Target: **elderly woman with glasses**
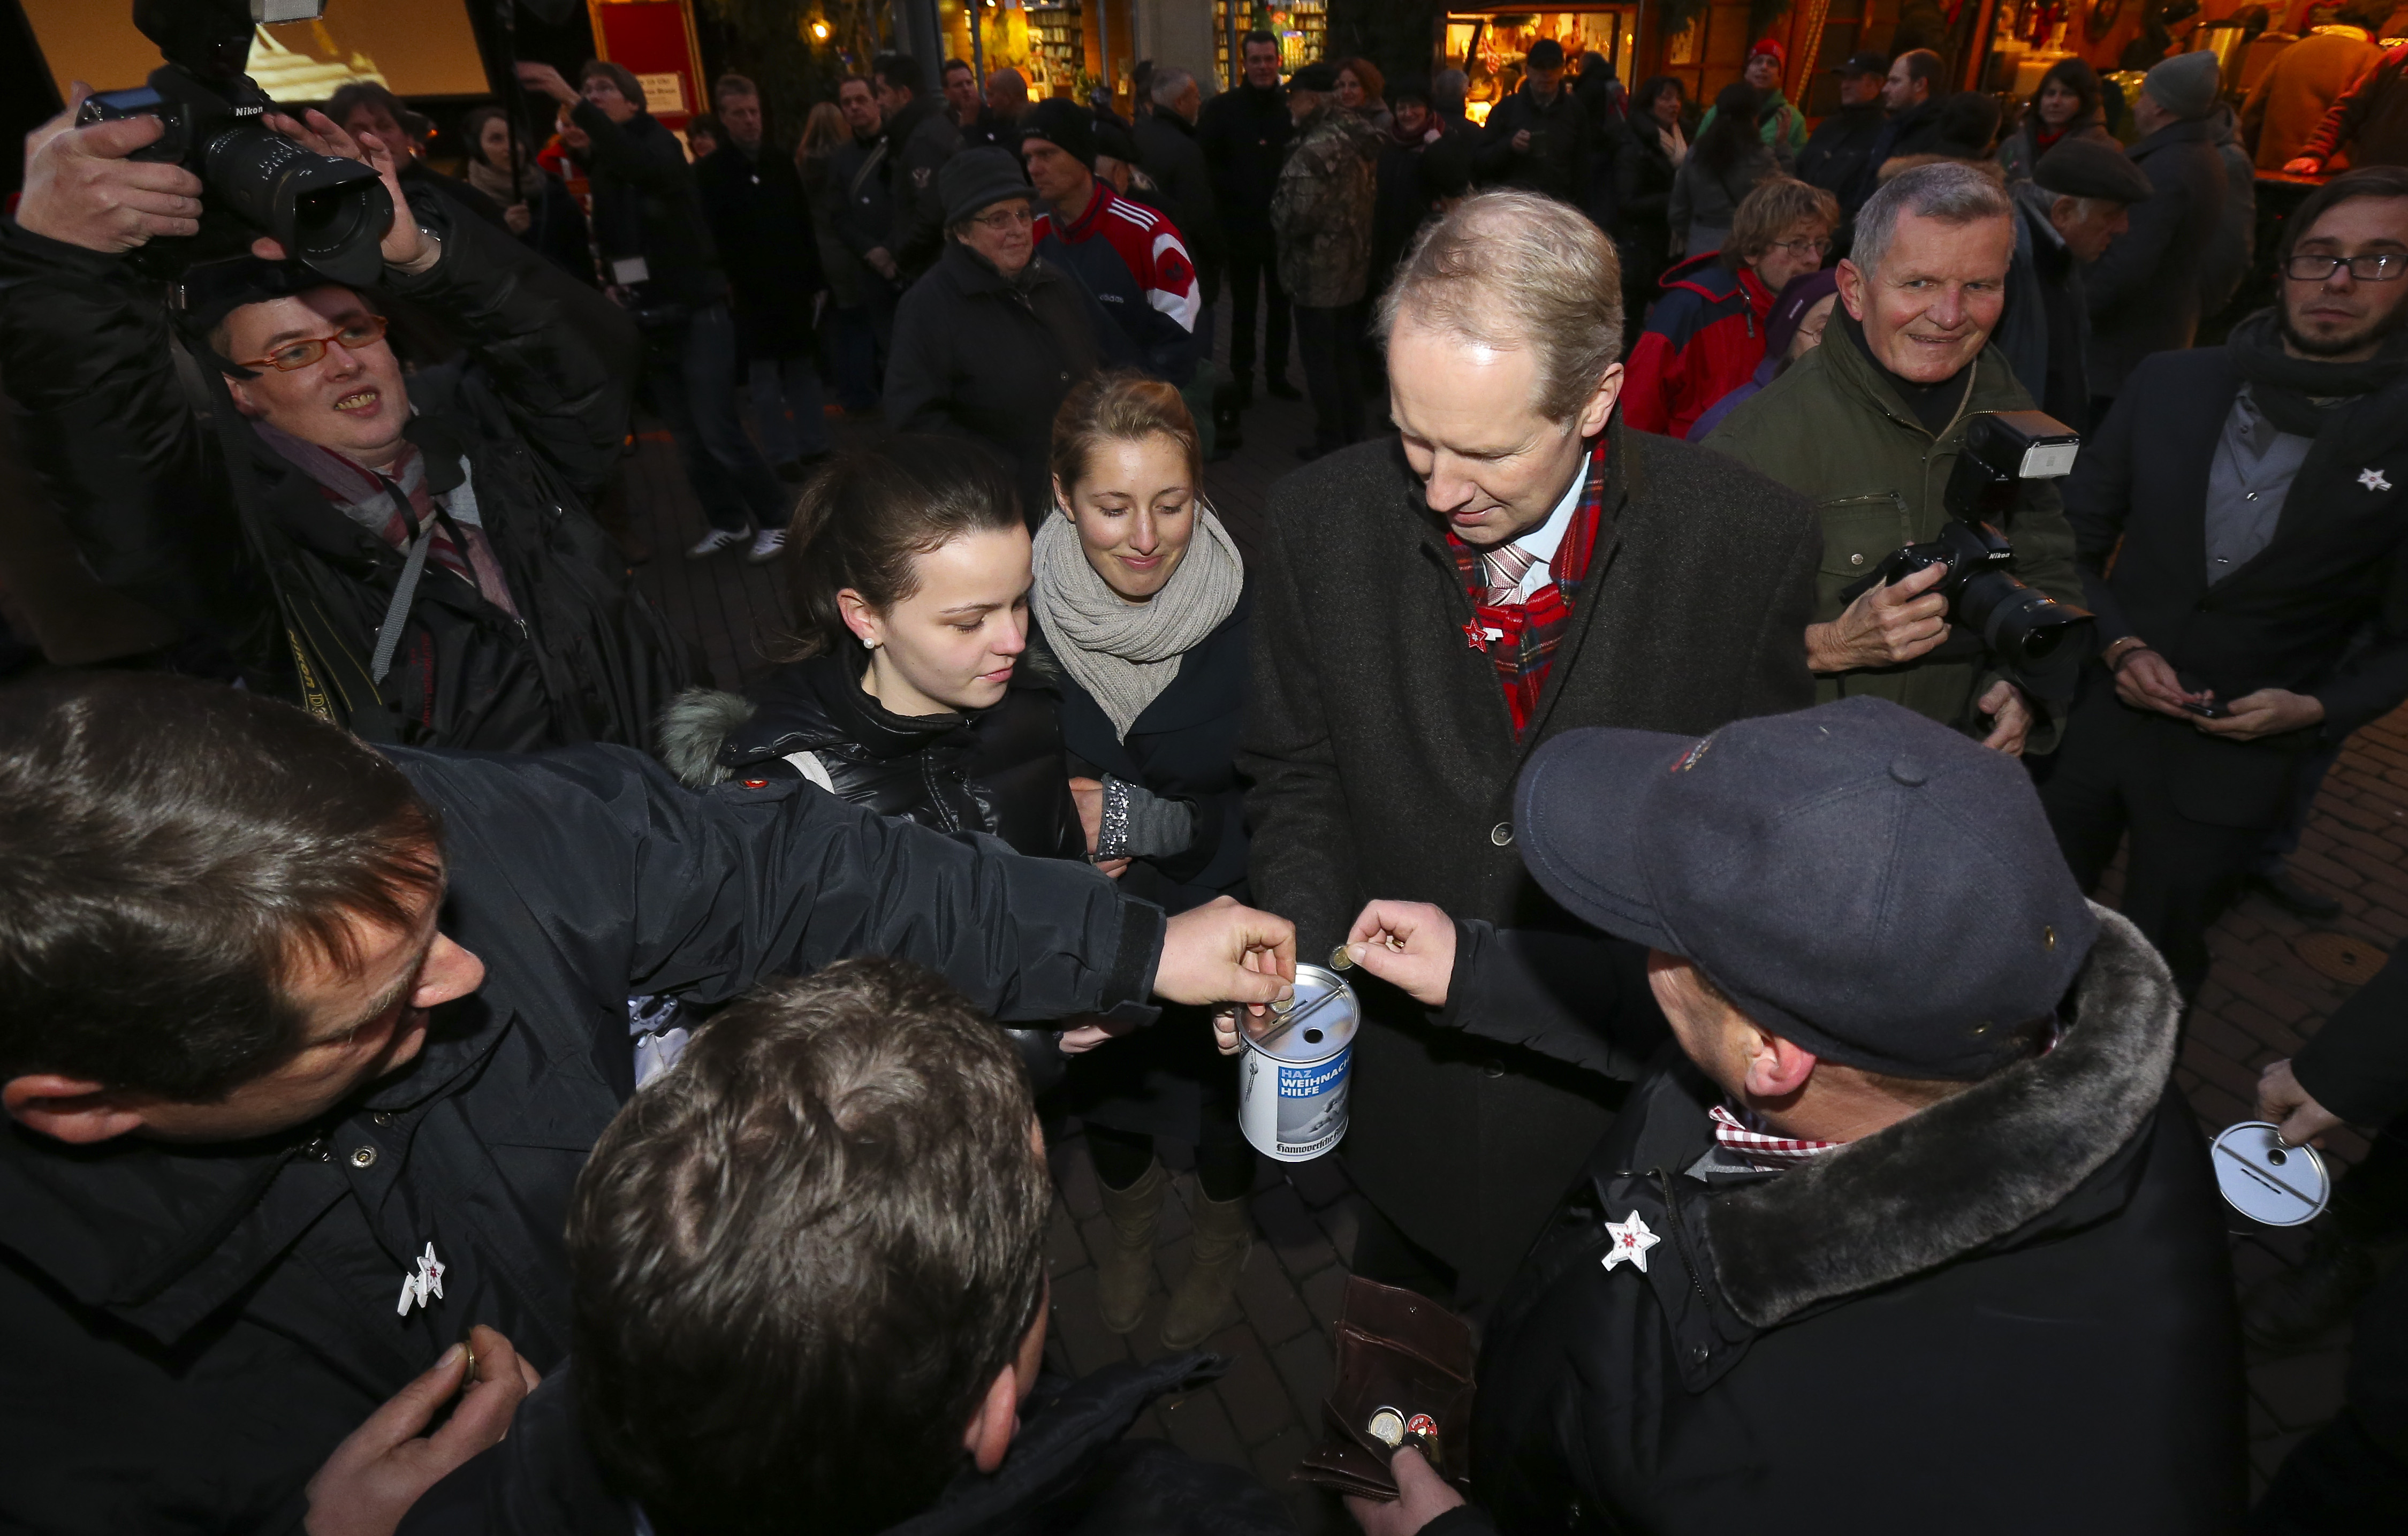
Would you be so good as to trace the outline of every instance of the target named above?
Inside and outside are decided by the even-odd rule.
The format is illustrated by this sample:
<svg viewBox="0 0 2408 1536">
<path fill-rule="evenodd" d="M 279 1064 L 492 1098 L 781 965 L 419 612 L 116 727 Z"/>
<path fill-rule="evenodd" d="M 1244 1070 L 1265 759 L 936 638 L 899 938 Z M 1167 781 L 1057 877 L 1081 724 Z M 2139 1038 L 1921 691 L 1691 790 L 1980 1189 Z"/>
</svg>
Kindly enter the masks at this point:
<svg viewBox="0 0 2408 1536">
<path fill-rule="evenodd" d="M 1769 320 L 1777 297 L 1793 280 L 1820 270 L 1830 253 L 1841 209 L 1830 193 L 1790 178 L 1773 178 L 1759 184 L 1739 204 L 1725 249 L 1691 258 L 1668 271 L 1660 283 L 1667 295 L 1656 305 L 1630 357 L 1622 401 L 1628 426 L 1682 438 L 1706 410 L 1751 379 L 1765 357 Z"/>
<path fill-rule="evenodd" d="M 1073 387 L 1107 366 L 1140 365 L 1124 334 L 1076 279 L 1036 255 L 1031 206 L 1035 194 L 1012 154 L 983 146 L 956 153 L 938 173 L 948 238 L 938 264 L 907 292 L 897 312 L 884 396 L 885 416 L 896 431 L 946 433 L 982 440 L 1012 459 L 1022 514 L 1034 527 L 1051 503 L 1050 452 L 1054 413 Z"/>
</svg>

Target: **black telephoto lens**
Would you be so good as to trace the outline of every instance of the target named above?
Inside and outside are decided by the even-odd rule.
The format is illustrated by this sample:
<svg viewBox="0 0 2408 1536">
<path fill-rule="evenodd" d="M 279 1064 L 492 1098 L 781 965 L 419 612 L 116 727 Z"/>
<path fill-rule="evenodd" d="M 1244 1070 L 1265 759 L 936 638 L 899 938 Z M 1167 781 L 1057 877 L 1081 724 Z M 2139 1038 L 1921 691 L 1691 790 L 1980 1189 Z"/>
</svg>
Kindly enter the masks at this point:
<svg viewBox="0 0 2408 1536">
<path fill-rule="evenodd" d="M 273 236 L 288 253 L 337 282 L 355 286 L 372 283 L 381 272 L 380 242 L 395 215 L 390 195 L 374 168 L 359 162 L 315 153 L 251 120 L 242 120 L 217 132 L 202 148 L 205 176 L 212 194 L 224 199 L 246 223 Z"/>
</svg>

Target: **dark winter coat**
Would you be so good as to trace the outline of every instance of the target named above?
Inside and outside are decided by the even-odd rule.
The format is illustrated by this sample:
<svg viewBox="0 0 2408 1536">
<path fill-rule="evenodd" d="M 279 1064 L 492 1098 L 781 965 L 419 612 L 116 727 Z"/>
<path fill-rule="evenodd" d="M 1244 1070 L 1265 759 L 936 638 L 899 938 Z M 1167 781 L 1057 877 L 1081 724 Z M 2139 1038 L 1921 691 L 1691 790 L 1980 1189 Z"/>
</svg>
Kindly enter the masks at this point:
<svg viewBox="0 0 2408 1536">
<path fill-rule="evenodd" d="M 1945 96 L 1937 93 L 1923 103 L 1886 118 L 1873 136 L 1853 185 L 1840 196 L 1845 212 L 1851 216 L 1879 189 L 1879 168 L 1890 159 L 1911 155 L 1945 152 L 1941 118 Z"/>
<path fill-rule="evenodd" d="M 942 166 L 961 147 L 961 132 L 937 100 L 915 100 L 887 122 L 884 135 L 889 150 L 885 170 L 896 217 L 889 248 L 908 282 L 936 265 L 947 244 L 943 203 L 937 178 Z"/>
<path fill-rule="evenodd" d="M 1226 1359 L 1191 1352 L 1145 1364 L 1115 1363 L 1074 1383 L 1041 1375 L 1004 1463 L 993 1475 L 965 1470 L 932 1508 L 889 1530 L 887 1536 L 1289 1536 L 1292 1518 L 1275 1497 L 1238 1469 L 1193 1458 L 1158 1440 L 1123 1438 L 1155 1398 L 1202 1386 L 1227 1369 Z M 401 1524 L 397 1536 L 635 1536 L 629 1501 L 613 1494 L 577 1426 L 573 1364 L 552 1375 L 520 1405 L 507 1439 L 466 1463 L 423 1496 Z"/>
<path fill-rule="evenodd" d="M 1652 310 L 1627 366 L 1623 409 L 1630 425 L 1640 430 L 1684 438 L 1700 415 L 1754 375 L 1766 350 L 1766 323 L 1776 298 L 1746 267 L 1734 270 L 1711 252 L 1677 265 L 1660 282 L 1666 295 Z"/>
<path fill-rule="evenodd" d="M 681 697 L 663 722 L 662 759 L 689 785 L 699 787 L 731 779 L 805 778 L 851 803 L 946 832 L 980 832 L 998 837 L 1018 853 L 1037 857 L 1081 858 L 1085 853 L 1083 831 L 1068 791 L 1056 694 L 1026 666 L 1018 668 L 1001 703 L 977 713 L 904 717 L 887 710 L 862 689 L 857 653 L 822 655 L 781 668 L 742 695 L 697 690 Z"/>
<path fill-rule="evenodd" d="M 1684 243 L 1684 255 L 1693 258 L 1719 250 L 1730 234 L 1737 208 L 1760 182 L 1781 175 L 1774 152 L 1759 141 L 1752 143 L 1719 172 L 1707 166 L 1694 144 L 1676 175 L 1667 215 L 1672 236 Z"/>
<path fill-rule="evenodd" d="M 2339 152 L 2347 153 L 2349 165 L 2408 165 L 2408 43 L 2391 49 L 2334 103 L 2298 153 L 2326 161 Z"/>
<path fill-rule="evenodd" d="M 818 246 L 809 202 L 792 158 L 770 151 L 751 155 L 731 142 L 694 166 L 703 203 L 729 281 L 734 317 L 747 357 L 778 358 L 799 355 L 810 348 L 812 296 L 822 287 Z"/>
<path fill-rule="evenodd" d="M 1808 1536 L 1927 1529 L 1940 1509 L 1950 1530 L 2203 1536 L 2238 1529 L 2246 1488 L 2241 1361 L 2224 1222 L 2199 1127 L 2170 1079 L 2182 1005 L 2163 964 L 2127 920 L 2100 910 L 2101 934 L 2076 986 L 2076 1012 L 2056 1048 L 1800 1169 L 1766 1175 L 1719 1151 L 1708 1113 L 1723 1093 L 1669 1045 L 1569 1192 L 1485 1328 L 1470 1448 L 1473 1485 L 1496 1529 L 1686 1535 L 1775 1529 Z M 1661 1037 L 1643 988 L 1619 1022 L 1599 1005 L 1594 969 L 1541 976 L 1513 963 L 1510 935 L 1470 933 L 1450 1004 L 1528 1039 L 1535 1018 L 1583 1011 L 1611 1036 Z M 1606 1269 L 1607 1224 L 1638 1216 L 1656 1239 L 1644 1259 Z M 2105 1433 L 2068 1434 L 2067 1403 Z"/>
<path fill-rule="evenodd" d="M 2085 283 L 2094 329 L 2089 360 L 2090 386 L 2096 395 L 2115 395 L 2140 360 L 2150 353 L 2190 348 L 2201 315 L 2202 271 L 2220 226 L 2227 193 L 2225 170 L 2205 119 L 2171 123 L 2133 144 L 2127 152 L 2151 182 L 2151 196 L 2129 208 L 2129 227 L 2087 271 Z"/>
<path fill-rule="evenodd" d="M 1841 197 L 1850 193 L 1885 122 L 1879 100 L 1870 103 L 1838 108 L 1816 125 L 1798 157 L 1795 172 L 1799 179 Z"/>
<path fill-rule="evenodd" d="M 848 955 L 902 955 L 929 965 L 998 1017 L 1048 1018 L 1103 1008 L 1140 1020 L 1164 919 L 1093 871 L 1064 861 L 1026 859 L 870 813 L 790 779 L 690 793 L 635 751 L 593 746 L 531 759 L 393 753 L 443 821 L 449 885 L 441 929 L 486 965 L 479 992 L 439 1010 L 417 1060 L 310 1124 L 246 1143 L 193 1147 L 133 1137 L 70 1150 L 17 1127 L 0 1136 L 0 1428 L 12 1450 L 0 1489 L 0 1527 L 59 1533 L 286 1531 L 299 1528 L 304 1485 L 342 1438 L 478 1323 L 495 1327 L 541 1371 L 559 1367 L 568 1348 L 568 1274 L 562 1235 L 573 1183 L 595 1140 L 635 1086 L 627 997 L 664 992 L 701 1005 L 732 998 L 765 975 L 805 973 Z M 399 1285 L 430 1242 L 444 1267 L 441 1298 L 397 1316 Z"/>
<path fill-rule="evenodd" d="M 1586 197 L 1591 131 L 1587 114 L 1570 88 L 1560 85 L 1553 99 L 1541 104 L 1526 83 L 1495 106 L 1486 122 L 1474 158 L 1475 172 L 1483 183 L 1539 192 L 1579 207 Z M 1517 152 L 1512 141 L 1524 129 L 1531 133 L 1528 151 Z"/>
<path fill-rule="evenodd" d="M 727 287 L 694 171 L 677 136 L 642 109 L 623 124 L 614 122 L 598 108 L 581 101 L 570 115 L 592 142 L 582 156 L 589 167 L 595 241 L 602 256 L 606 281 L 620 282 L 612 263 L 641 257 L 650 276 L 638 289 L 647 305 L 681 305 L 694 309 L 724 300 Z"/>
<path fill-rule="evenodd" d="M 1635 117 L 1617 153 L 1615 232 L 1622 262 L 1626 302 L 1642 305 L 1656 297 L 1656 285 L 1670 258 L 1670 202 L 1677 172 L 1662 144 L 1658 125 L 1652 116 Z M 1634 305 L 1633 312 L 1625 314 L 1626 325 L 1643 317 Z"/>
<path fill-rule="evenodd" d="M 1294 127 L 1283 87 L 1263 91 L 1243 82 L 1205 101 L 1199 113 L 1197 132 L 1212 176 L 1215 199 L 1224 230 L 1232 245 L 1247 241 L 1266 244 L 1272 238 L 1268 212 Z"/>
<path fill-rule="evenodd" d="M 1201 302 L 1210 306 L 1218 295 L 1226 264 L 1226 249 L 1214 194 L 1212 176 L 1196 128 L 1168 108 L 1137 118 L 1131 129 L 1140 152 L 1140 166 L 1168 198 L 1169 214 L 1191 255 L 1201 285 Z"/>
<path fill-rule="evenodd" d="M 2294 1076 L 2319 1104 L 2352 1126 L 2383 1126 L 2408 1113 L 2408 962 L 2394 958 L 2333 1012 L 2292 1060 Z"/>
<path fill-rule="evenodd" d="M 1016 281 L 1004 279 L 993 265 L 959 242 L 950 240 L 943 260 L 906 294 L 897 312 L 885 384 L 886 421 L 897 431 L 947 433 L 982 441 L 1014 460 L 1023 514 L 1033 524 L 1051 505 L 1050 453 L 1054 415 L 1072 386 L 1107 366 L 1139 366 L 1126 336 L 1077 280 L 1038 255 Z"/>
<path fill-rule="evenodd" d="M 22 441 L 85 559 L 101 581 L 171 617 L 237 659 L 251 685 L 313 706 L 366 739 L 510 752 L 596 739 L 641 744 L 659 708 L 683 681 L 683 648 L 625 579 L 623 561 L 587 512 L 621 452 L 639 349 L 625 313 L 491 226 L 424 200 L 413 211 L 444 238 L 444 256 L 420 277 L 387 269 L 380 288 L 434 317 L 468 348 L 464 363 L 422 369 L 408 379 L 413 438 L 436 463 L 470 460 L 470 488 L 521 615 L 514 619 L 466 582 L 431 568 L 420 582 L 392 669 L 380 690 L 367 668 L 406 556 L 328 503 L 317 484 L 238 423 L 233 435 L 256 494 L 261 550 L 247 541 L 227 465 L 223 424 L 206 424 L 179 389 L 159 296 L 119 258 L 66 246 L 0 223 L 0 378 L 27 416 Z M 295 650 L 308 656 L 308 676 L 296 675 Z"/>
<path fill-rule="evenodd" d="M 866 139 L 851 136 L 829 155 L 830 199 L 838 211 L 833 222 L 839 241 L 858 259 L 873 250 L 887 249 L 891 254 L 896 219 L 896 204 L 888 187 L 887 164 L 891 150 L 883 134 Z M 886 280 L 865 265 L 861 269 L 862 281 L 886 283 Z"/>
<path fill-rule="evenodd" d="M 2359 417 L 2326 425 L 2287 493 L 2272 539 L 2247 564 L 2208 585 L 2202 513 L 2212 460 L 2241 380 L 2226 349 L 2208 348 L 2148 358 L 2077 459 L 2064 492 L 2088 606 L 2099 617 L 2098 646 L 2136 634 L 2183 673 L 2229 700 L 2269 686 L 2315 696 L 2328 711 L 2320 728 L 2251 741 L 2219 739 L 2160 714 L 2138 717 L 2162 742 L 2167 787 L 2182 815 L 2224 827 L 2272 826 L 2287 812 L 2292 777 L 2303 754 L 2331 747 L 2408 698 L 2408 518 L 2402 518 L 2402 487 L 2408 487 L 2408 379 L 2343 409 Z"/>
<path fill-rule="evenodd" d="M 1249 777 L 1255 901 L 1297 922 L 1300 955 L 1326 955 L 1370 897 L 1434 901 L 1459 914 L 1526 926 L 1570 923 L 1523 869 L 1511 816 L 1512 781 L 1530 751 L 1568 728 L 1600 725 L 1702 734 L 1734 719 L 1805 707 L 1813 696 L 1799 638 L 1813 605 L 1819 534 L 1804 499 L 1711 452 L 1609 425 L 1609 484 L 1592 565 L 1527 730 L 1518 741 L 1492 658 L 1465 643 L 1473 610 L 1443 534 L 1395 438 L 1350 447 L 1276 483 L 1254 574 L 1253 686 L 1240 769 Z M 1467 1289 L 1492 1296 L 1607 1122 L 1607 1097 L 1594 1081 L 1536 1058 L 1431 1033 L 1408 1008 L 1374 995 L 1357 1041 L 1348 1168 L 1361 1189 L 1413 1240 L 1462 1270 Z"/>
<path fill-rule="evenodd" d="M 2057 195 L 2026 181 L 2011 191 L 2016 206 L 2015 246 L 2009 273 L 2006 304 L 1993 341 L 2009 363 L 2016 380 L 2043 410 L 2080 433 L 2089 427 L 2088 351 L 2091 326 L 2084 286 L 2084 269 L 2048 219 L 2047 210 Z"/>
</svg>

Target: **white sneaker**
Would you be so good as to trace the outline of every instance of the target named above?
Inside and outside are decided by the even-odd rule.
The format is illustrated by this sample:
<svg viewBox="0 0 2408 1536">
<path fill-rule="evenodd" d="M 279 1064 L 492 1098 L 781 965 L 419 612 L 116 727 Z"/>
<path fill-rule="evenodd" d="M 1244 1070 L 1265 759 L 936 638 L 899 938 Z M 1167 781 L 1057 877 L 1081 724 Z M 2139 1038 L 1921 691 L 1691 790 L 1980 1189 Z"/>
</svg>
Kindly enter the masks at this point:
<svg viewBox="0 0 2408 1536">
<path fill-rule="evenodd" d="M 686 550 L 686 558 L 695 560 L 704 559 L 728 549 L 746 544 L 752 537 L 752 531 L 749 526 L 741 530 L 728 530 L 714 527 L 702 538 Z"/>
<path fill-rule="evenodd" d="M 787 541 L 787 528 L 781 526 L 764 528 L 754 537 L 745 558 L 750 564 L 760 565 L 774 561 L 781 553 Z"/>
</svg>

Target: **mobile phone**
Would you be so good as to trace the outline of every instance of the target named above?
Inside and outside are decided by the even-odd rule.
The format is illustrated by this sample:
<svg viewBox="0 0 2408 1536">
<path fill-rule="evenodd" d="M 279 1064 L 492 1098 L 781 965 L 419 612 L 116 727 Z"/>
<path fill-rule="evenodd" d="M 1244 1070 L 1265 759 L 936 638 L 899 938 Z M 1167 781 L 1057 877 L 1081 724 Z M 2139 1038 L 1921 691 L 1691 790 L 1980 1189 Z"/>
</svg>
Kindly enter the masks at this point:
<svg viewBox="0 0 2408 1536">
<path fill-rule="evenodd" d="M 2230 711 L 2223 700 L 2212 698 L 2204 702 L 2186 702 L 2181 706 L 2185 711 L 2201 718 L 2214 719 L 2229 718 Z"/>
</svg>

